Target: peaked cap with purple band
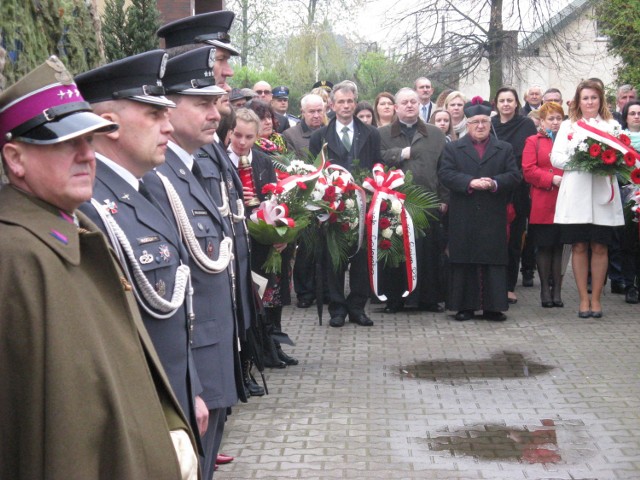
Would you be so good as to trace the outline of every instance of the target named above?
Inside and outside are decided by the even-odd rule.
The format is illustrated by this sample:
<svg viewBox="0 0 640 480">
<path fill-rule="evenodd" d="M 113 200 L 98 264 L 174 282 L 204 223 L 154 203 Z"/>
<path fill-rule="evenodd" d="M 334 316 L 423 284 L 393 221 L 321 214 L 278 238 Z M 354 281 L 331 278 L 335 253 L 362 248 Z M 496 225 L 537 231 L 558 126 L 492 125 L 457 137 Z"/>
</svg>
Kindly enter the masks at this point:
<svg viewBox="0 0 640 480">
<path fill-rule="evenodd" d="M 90 132 L 103 133 L 117 129 L 117 125 L 93 113 L 89 104 L 85 101 L 63 63 L 54 55 L 0 94 L 0 147 L 12 140 L 36 144 L 56 144 Z"/>
<path fill-rule="evenodd" d="M 217 11 L 192 16 L 177 20 L 169 23 L 161 27 L 157 32 L 157 36 L 164 39 L 166 49 L 180 46 L 192 44 L 202 43 L 225 49 L 229 51 L 231 55 L 237 56 L 241 54 L 238 49 L 230 43 L 229 31 L 235 17 L 234 12 L 228 11 Z"/>
</svg>

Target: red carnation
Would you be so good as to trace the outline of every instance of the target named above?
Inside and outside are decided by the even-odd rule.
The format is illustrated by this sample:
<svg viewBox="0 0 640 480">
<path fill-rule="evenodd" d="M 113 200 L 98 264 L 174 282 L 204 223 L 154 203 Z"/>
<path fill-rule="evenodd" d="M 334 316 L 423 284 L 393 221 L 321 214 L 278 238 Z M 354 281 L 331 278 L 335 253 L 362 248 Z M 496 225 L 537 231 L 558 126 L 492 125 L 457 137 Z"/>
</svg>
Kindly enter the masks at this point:
<svg viewBox="0 0 640 480">
<path fill-rule="evenodd" d="M 330 224 L 331 223 L 336 223 L 338 219 L 338 215 L 335 213 L 331 213 L 328 220 Z"/>
<path fill-rule="evenodd" d="M 348 232 L 350 229 L 349 223 L 345 223 L 347 222 L 343 223 L 340 226 L 342 232 Z"/>
<path fill-rule="evenodd" d="M 262 194 L 269 194 L 273 193 L 275 189 L 275 185 L 270 183 L 263 186 L 262 190 Z"/>
<path fill-rule="evenodd" d="M 391 248 L 392 245 L 390 240 L 386 239 L 382 239 L 379 244 L 379 248 L 383 250 L 387 250 Z"/>
<path fill-rule="evenodd" d="M 606 149 L 602 154 L 602 158 L 603 162 L 607 165 L 611 165 L 615 164 L 617 160 L 616 151 L 612 149 Z"/>
<path fill-rule="evenodd" d="M 623 144 L 627 146 L 631 145 L 631 141 L 629 137 L 628 136 L 624 134 L 620 134 L 618 138 Z"/>
<path fill-rule="evenodd" d="M 573 138 L 573 133 L 569 133 L 567 139 L 568 137 L 568 139 L 570 142 Z"/>
<path fill-rule="evenodd" d="M 630 175 L 631 181 L 635 184 L 640 184 L 640 169 L 636 169 L 632 171 Z"/>
<path fill-rule="evenodd" d="M 391 223 L 389 219 L 385 217 L 381 217 L 379 221 L 379 228 L 383 230 L 389 227 L 390 227 Z"/>
<path fill-rule="evenodd" d="M 295 184 L 302 190 L 306 190 L 307 188 L 307 184 L 301 181 L 299 181 Z"/>
<path fill-rule="evenodd" d="M 336 194 L 335 187 L 333 186 L 328 186 L 325 191 L 324 195 L 323 196 L 323 200 L 329 202 L 334 202 L 336 199 Z"/>
<path fill-rule="evenodd" d="M 594 158 L 598 157 L 602 152 L 600 145 L 594 143 L 590 146 L 589 151 L 590 156 Z"/>
<path fill-rule="evenodd" d="M 634 155 L 630 152 L 628 152 L 624 154 L 624 160 L 627 166 L 632 167 L 636 166 L 635 165 L 636 160 Z"/>
<path fill-rule="evenodd" d="M 346 207 L 344 201 L 340 201 L 336 209 L 339 213 L 340 212 L 344 211 Z"/>
<path fill-rule="evenodd" d="M 387 202 L 386 201 L 382 201 L 380 205 L 380 211 L 383 212 L 387 210 L 389 206 Z"/>
</svg>

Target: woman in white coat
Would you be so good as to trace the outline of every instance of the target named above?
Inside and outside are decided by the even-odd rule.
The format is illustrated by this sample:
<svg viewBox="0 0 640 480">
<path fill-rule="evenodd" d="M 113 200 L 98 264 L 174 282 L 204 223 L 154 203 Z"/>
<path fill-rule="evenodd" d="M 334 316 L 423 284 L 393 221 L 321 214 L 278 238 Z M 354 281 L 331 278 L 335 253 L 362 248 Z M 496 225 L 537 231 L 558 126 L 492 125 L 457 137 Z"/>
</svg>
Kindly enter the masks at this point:
<svg viewBox="0 0 640 480">
<path fill-rule="evenodd" d="M 608 266 L 608 246 L 613 238 L 613 227 L 624 225 L 624 221 L 618 184 L 615 177 L 594 175 L 587 172 L 576 170 L 566 170 L 564 174 L 557 200 L 554 222 L 562 225 L 561 234 L 561 242 L 572 245 L 572 266 L 580 300 L 578 315 L 581 318 L 602 318 L 601 296 Z M 551 155 L 551 161 L 554 166 L 564 170 L 573 153 L 569 144 L 570 137 L 576 129 L 576 122 L 583 119 L 605 124 L 616 123 L 607 107 L 602 86 L 596 82 L 588 80 L 579 83 L 569 110 L 569 119 L 564 121 L 558 132 Z M 592 292 L 590 299 L 587 286 L 590 265 Z M 589 246 L 592 253 L 589 263 Z"/>
</svg>

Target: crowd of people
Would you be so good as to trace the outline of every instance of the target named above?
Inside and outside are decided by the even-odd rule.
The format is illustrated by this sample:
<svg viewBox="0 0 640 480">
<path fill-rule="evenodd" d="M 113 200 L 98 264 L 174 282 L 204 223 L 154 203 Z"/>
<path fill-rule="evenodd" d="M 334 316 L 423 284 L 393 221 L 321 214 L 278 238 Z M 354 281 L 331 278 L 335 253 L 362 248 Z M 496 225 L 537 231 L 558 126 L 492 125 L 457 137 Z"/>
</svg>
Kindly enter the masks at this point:
<svg viewBox="0 0 640 480">
<path fill-rule="evenodd" d="M 640 147 L 640 103 L 632 86 L 620 87 L 615 111 L 609 110 L 602 83 L 594 78 L 580 82 L 566 112 L 559 89 L 531 86 L 524 94 L 524 106 L 514 87 L 501 87 L 491 102 L 454 90 L 443 90 L 435 100 L 433 83 L 424 76 L 395 93 L 381 92 L 371 102 L 359 101 L 356 83 L 319 81 L 300 99 L 300 119 L 289 112 L 289 88 L 259 81 L 251 88 L 230 88 L 230 57 L 239 54 L 228 35 L 235 14 L 221 10 L 168 23 L 157 31 L 166 48 L 125 58 L 72 77 L 55 56 L 0 93 L 0 145 L 7 184 L 0 191 L 0 286 L 4 315 L 0 327 L 0 412 L 12 412 L 1 421 L 0 478 L 212 479 L 218 465 L 234 459 L 220 452 L 226 418 L 234 405 L 267 392 L 254 376 L 267 368 L 280 369 L 300 363 L 282 349 L 294 342 L 283 330 L 283 307 L 292 304 L 292 284 L 297 308 L 309 308 L 315 301 L 328 303 L 329 327 L 374 326 L 365 306 L 373 299 L 366 248 L 353 251 L 339 270 L 332 267 L 327 245 L 312 253 L 306 243 L 273 245 L 284 261 L 277 275 L 262 268 L 270 249 L 251 238 L 245 221 L 265 198 L 264 186 L 278 180 L 274 160 L 285 153 L 313 161 L 322 151 L 328 161 L 347 170 L 370 169 L 377 163 L 412 174 L 413 182 L 437 197 L 426 230 L 416 238 L 417 286 L 406 298 L 405 266 L 383 268 L 377 287 L 386 297 L 385 314 L 411 308 L 433 313 L 453 312 L 456 320 L 504 321 L 510 304 L 517 303 L 517 281 L 530 288 L 537 269 L 541 308 L 563 308 L 562 283 L 569 256 L 580 298 L 576 310 L 580 318 L 603 318 L 602 294 L 608 274 L 613 293 L 624 293 L 627 302 L 638 303 L 638 227 L 623 217 L 623 202 L 637 190 L 614 179 L 571 168 L 571 137 L 583 119 L 607 126 L 619 121 L 634 147 Z M 318 261 L 326 266 L 317 278 Z"/>
</svg>

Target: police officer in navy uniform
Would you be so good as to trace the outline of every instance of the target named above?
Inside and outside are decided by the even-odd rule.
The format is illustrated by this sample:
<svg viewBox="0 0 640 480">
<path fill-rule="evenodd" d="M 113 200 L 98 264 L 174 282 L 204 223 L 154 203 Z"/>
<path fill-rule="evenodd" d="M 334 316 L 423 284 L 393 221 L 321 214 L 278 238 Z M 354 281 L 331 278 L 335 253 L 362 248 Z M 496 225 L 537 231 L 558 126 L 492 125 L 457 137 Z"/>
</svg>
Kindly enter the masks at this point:
<svg viewBox="0 0 640 480">
<path fill-rule="evenodd" d="M 204 453 L 204 478 L 210 479 L 213 475 L 228 408 L 236 404 L 239 398 L 246 401 L 241 375 L 238 346 L 238 332 L 240 328 L 236 314 L 234 287 L 233 237 L 217 207 L 202 185 L 202 175 L 193 155 L 203 145 L 211 142 L 220 118 L 216 105 L 218 97 L 227 93 L 217 86 L 211 73 L 216 49 L 206 46 L 175 56 L 168 61 L 164 83 L 168 97 L 178 105 L 171 115 L 172 132 L 166 157 L 166 162 L 145 176 L 144 180 L 167 214 L 171 215 L 181 231 L 183 242 L 188 250 L 194 291 L 193 304 L 195 320 L 192 344 L 196 367 L 203 386 L 202 396 L 209 411 L 209 424 L 202 438 Z"/>
<path fill-rule="evenodd" d="M 250 247 L 248 232 L 244 216 L 242 185 L 236 169 L 216 136 L 212 142 L 202 147 L 195 155 L 196 162 L 200 168 L 204 187 L 211 196 L 233 234 L 236 281 L 236 299 L 237 315 L 244 327 L 241 353 L 245 383 L 251 395 L 264 395 L 264 389 L 254 381 L 250 374 L 250 361 L 257 362 L 260 371 L 262 367 L 259 349 L 255 347 L 254 331 L 257 318 L 253 284 L 251 276 Z M 233 12 L 222 11 L 193 16 L 170 23 L 160 28 L 158 34 L 164 40 L 170 54 L 205 44 L 216 46 L 216 55 L 212 70 L 218 86 L 225 83 L 219 79 L 234 75 L 225 59 L 225 52 L 231 55 L 239 54 L 236 48 L 231 45 L 228 33 L 234 18 Z"/>
<path fill-rule="evenodd" d="M 99 115 L 122 126 L 117 132 L 94 139 L 97 161 L 96 178 L 92 201 L 82 205 L 80 209 L 92 219 L 106 234 L 128 274 L 146 327 L 153 341 L 175 393 L 187 417 L 206 423 L 207 411 L 195 411 L 195 397 L 202 390 L 193 362 L 189 341 L 191 322 L 185 299 L 189 285 L 188 261 L 177 230 L 153 202 L 140 178 L 148 171 L 164 162 L 166 146 L 172 128 L 169 122 L 169 108 L 175 107 L 174 103 L 165 98 L 161 80 L 168 56 L 163 50 L 156 50 L 120 60 L 79 75 L 76 79 L 79 90 Z"/>
<path fill-rule="evenodd" d="M 289 127 L 286 129 L 293 127 L 299 123 L 300 119 L 297 117 L 288 113 L 289 101 L 289 88 L 285 86 L 276 86 L 272 91 L 271 105 L 277 114 L 285 118 L 288 122 Z"/>
</svg>

